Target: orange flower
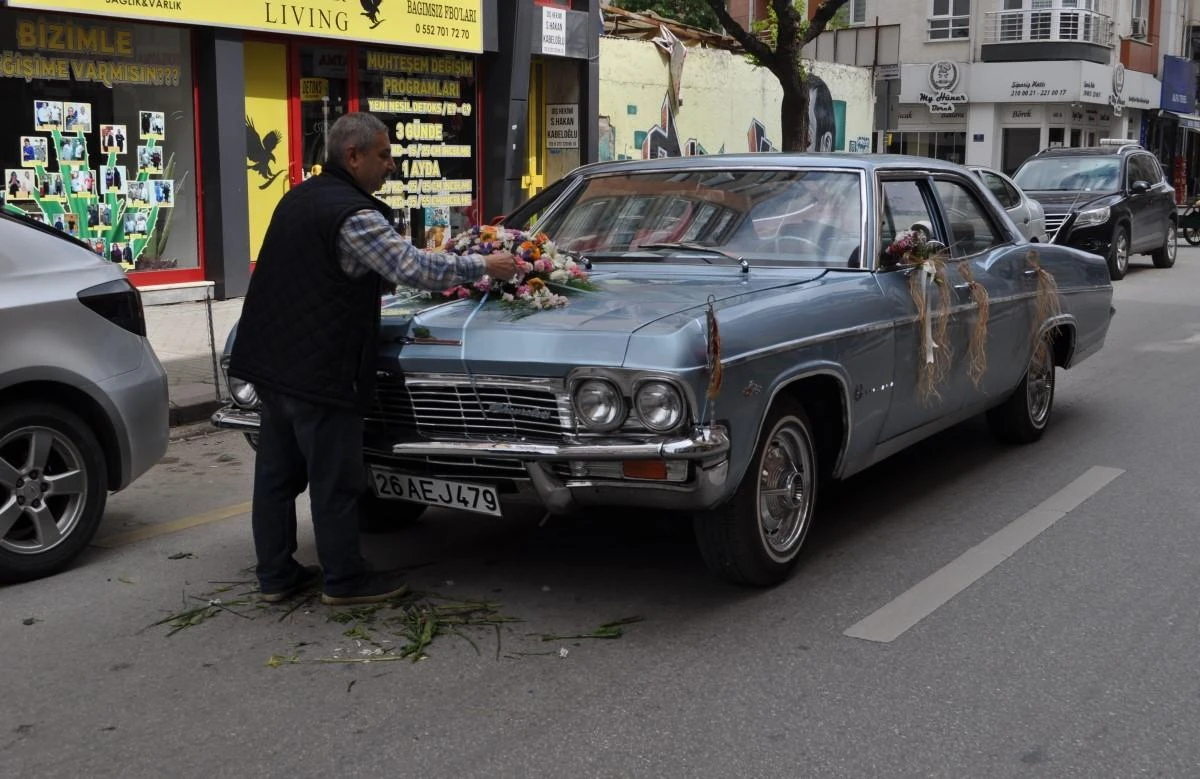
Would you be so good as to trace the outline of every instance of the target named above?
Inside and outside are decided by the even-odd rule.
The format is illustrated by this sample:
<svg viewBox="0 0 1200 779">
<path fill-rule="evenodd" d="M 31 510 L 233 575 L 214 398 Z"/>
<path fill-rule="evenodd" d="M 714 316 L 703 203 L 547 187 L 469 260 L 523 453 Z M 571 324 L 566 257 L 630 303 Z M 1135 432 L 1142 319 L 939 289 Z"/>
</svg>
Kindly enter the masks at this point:
<svg viewBox="0 0 1200 779">
<path fill-rule="evenodd" d="M 527 285 L 532 292 L 539 292 L 547 287 L 545 284 L 540 278 L 535 278 L 528 280 Z"/>
</svg>

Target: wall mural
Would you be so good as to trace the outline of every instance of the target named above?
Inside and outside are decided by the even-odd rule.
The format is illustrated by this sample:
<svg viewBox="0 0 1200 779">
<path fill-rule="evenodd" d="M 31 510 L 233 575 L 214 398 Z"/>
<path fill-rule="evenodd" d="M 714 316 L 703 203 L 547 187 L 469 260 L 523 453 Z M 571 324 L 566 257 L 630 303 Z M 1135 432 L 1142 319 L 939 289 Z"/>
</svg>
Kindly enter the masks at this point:
<svg viewBox="0 0 1200 779">
<path fill-rule="evenodd" d="M 810 75 L 809 132 L 808 152 L 846 151 L 845 134 L 845 101 L 835 101 L 827 84 L 818 76 Z M 702 155 L 707 153 L 702 144 L 693 137 L 680 144 L 672 95 L 669 90 L 662 100 L 659 122 L 648 129 L 641 145 L 642 159 L 665 157 Z M 747 151 L 754 152 L 778 151 L 776 145 L 767 137 L 765 124 L 756 117 L 751 117 L 747 133 Z"/>
</svg>

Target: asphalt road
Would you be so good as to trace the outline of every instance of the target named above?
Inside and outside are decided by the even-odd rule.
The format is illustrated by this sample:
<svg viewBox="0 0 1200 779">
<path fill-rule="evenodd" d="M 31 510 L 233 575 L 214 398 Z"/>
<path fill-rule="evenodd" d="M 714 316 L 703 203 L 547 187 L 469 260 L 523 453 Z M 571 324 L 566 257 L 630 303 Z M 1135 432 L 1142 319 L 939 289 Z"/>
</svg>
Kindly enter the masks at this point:
<svg viewBox="0 0 1200 779">
<path fill-rule="evenodd" d="M 295 610 L 257 607 L 248 593 L 252 558 L 246 514 L 253 454 L 238 436 L 223 434 L 174 444 L 167 460 L 113 501 L 100 537 L 75 568 L 49 580 L 0 590 L 0 774 L 7 776 L 225 777 L 264 776 L 1077 777 L 1200 776 L 1200 683 L 1195 660 L 1200 628 L 1199 422 L 1195 412 L 1200 384 L 1200 250 L 1185 248 L 1169 272 L 1138 265 L 1117 285 L 1115 318 L 1105 350 L 1060 378 L 1051 430 L 1037 446 L 1010 449 L 994 443 L 978 421 L 962 425 L 828 492 L 801 565 L 792 579 L 770 592 L 730 588 L 706 573 L 694 549 L 689 526 L 669 517 L 615 511 L 542 524 L 537 514 L 492 518 L 442 513 L 399 535 L 365 537 L 369 556 L 380 564 L 413 566 L 411 581 L 426 607 L 475 609 L 466 621 L 517 619 L 436 636 L 421 662 L 379 660 L 378 651 L 404 645 L 405 610 L 354 615 L 306 601 Z M 618 639 L 544 637 L 591 632 L 630 616 Z M 171 635 L 173 615 L 199 609 L 195 623 Z M 300 555 L 313 559 L 306 520 Z"/>
</svg>

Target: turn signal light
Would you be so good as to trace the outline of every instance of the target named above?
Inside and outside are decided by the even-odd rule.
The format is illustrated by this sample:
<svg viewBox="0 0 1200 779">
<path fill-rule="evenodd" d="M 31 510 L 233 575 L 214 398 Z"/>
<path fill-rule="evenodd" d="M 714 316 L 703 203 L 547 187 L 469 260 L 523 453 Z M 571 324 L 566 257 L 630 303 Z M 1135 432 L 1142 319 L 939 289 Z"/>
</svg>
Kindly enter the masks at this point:
<svg viewBox="0 0 1200 779">
<path fill-rule="evenodd" d="M 659 460 L 637 460 L 633 461 L 623 461 L 622 470 L 624 477 L 629 478 L 652 480 L 666 480 L 668 476 L 667 465 L 665 461 Z"/>
</svg>

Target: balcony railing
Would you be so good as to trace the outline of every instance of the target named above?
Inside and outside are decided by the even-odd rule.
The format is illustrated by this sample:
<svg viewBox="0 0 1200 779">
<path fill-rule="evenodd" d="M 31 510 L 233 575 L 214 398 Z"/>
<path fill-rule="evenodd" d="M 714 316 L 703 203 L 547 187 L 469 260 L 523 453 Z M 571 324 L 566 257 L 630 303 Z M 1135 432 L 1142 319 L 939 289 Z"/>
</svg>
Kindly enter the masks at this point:
<svg viewBox="0 0 1200 779">
<path fill-rule="evenodd" d="M 983 44 L 1004 43 L 1071 42 L 1088 43 L 1106 47 L 1114 46 L 1112 20 L 1110 16 L 1096 12 L 1078 9 L 1042 9 L 992 12 L 986 14 Z"/>
</svg>

